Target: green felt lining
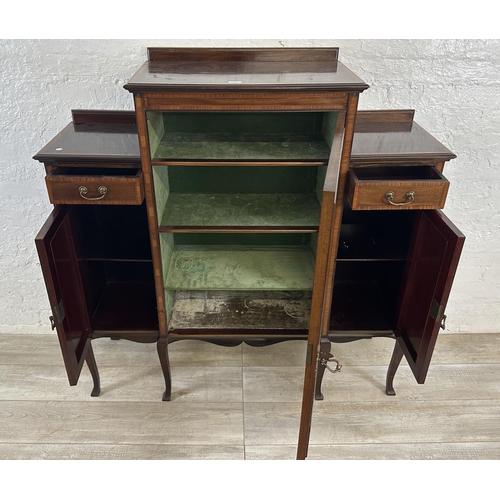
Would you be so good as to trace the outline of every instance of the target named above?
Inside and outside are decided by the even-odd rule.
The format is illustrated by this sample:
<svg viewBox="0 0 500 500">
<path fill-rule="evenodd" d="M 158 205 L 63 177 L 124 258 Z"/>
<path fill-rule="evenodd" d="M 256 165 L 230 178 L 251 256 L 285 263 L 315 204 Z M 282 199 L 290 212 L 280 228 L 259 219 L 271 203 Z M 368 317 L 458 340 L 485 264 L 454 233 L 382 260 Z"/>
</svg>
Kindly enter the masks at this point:
<svg viewBox="0 0 500 500">
<path fill-rule="evenodd" d="M 265 247 L 229 246 L 179 246 L 174 249 L 165 281 L 165 289 L 170 290 L 308 290 L 312 289 L 314 273 L 314 258 L 310 247 L 287 247 L 273 246 Z"/>
<path fill-rule="evenodd" d="M 278 160 L 297 161 L 301 160 L 328 161 L 337 116 L 336 112 L 200 112 L 147 112 L 150 140 L 151 157 L 156 161 L 191 159 L 196 160 Z"/>
</svg>

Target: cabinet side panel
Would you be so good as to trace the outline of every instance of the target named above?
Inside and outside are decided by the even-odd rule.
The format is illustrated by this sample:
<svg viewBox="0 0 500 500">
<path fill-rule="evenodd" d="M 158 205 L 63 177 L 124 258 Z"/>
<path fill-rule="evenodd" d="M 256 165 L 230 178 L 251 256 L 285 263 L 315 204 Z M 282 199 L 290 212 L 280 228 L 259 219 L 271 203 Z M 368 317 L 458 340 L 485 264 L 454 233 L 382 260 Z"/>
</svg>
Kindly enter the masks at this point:
<svg viewBox="0 0 500 500">
<path fill-rule="evenodd" d="M 151 157 L 153 157 L 163 137 L 164 133 L 164 125 L 163 114 L 159 112 L 147 112 L 147 126 L 149 138 L 149 142 L 150 150 Z"/>
<path fill-rule="evenodd" d="M 168 273 L 172 258 L 174 250 L 174 235 L 171 233 L 162 233 L 159 235 L 160 241 L 160 251 L 162 263 L 163 275 L 166 282 L 168 277 Z M 173 303 L 174 291 L 165 290 L 165 306 L 167 319 L 167 323 L 170 317 L 172 309 Z"/>
<path fill-rule="evenodd" d="M 170 192 L 169 173 L 169 167 L 165 166 L 161 166 L 159 167 L 153 167 L 153 176 L 155 197 L 156 207 L 156 211 L 158 218 L 158 224 L 160 225 Z"/>
</svg>

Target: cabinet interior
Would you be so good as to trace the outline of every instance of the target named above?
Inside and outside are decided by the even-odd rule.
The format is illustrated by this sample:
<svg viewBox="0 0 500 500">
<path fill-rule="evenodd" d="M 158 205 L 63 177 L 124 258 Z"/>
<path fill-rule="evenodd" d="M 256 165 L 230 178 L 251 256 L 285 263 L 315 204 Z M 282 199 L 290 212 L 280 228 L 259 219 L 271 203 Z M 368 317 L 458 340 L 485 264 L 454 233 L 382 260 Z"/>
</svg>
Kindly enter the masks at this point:
<svg viewBox="0 0 500 500">
<path fill-rule="evenodd" d="M 182 230 L 239 228 L 292 229 L 298 231 L 317 231 L 319 224 L 321 192 L 326 166 L 261 166 L 253 167 L 233 165 L 229 166 L 153 166 L 159 230 Z"/>
<path fill-rule="evenodd" d="M 173 159 L 194 160 L 287 160 L 291 161 L 306 160 L 327 161 L 329 155 L 338 112 L 169 112 L 147 111 L 150 152 L 152 161 L 165 161 Z"/>
<path fill-rule="evenodd" d="M 167 316 L 170 333 L 227 332 L 307 333 L 323 187 L 337 116 L 337 112 L 177 112 L 147 112 Z"/>
<path fill-rule="evenodd" d="M 81 274 L 86 303 L 91 324 L 92 331 L 141 331 L 158 330 L 153 267 L 146 214 L 145 203 L 139 206 L 104 206 L 92 205 L 71 207 L 71 220 L 76 252 Z"/>
<path fill-rule="evenodd" d="M 392 332 L 396 325 L 398 304 L 414 222 L 415 213 L 411 211 L 378 211 L 374 210 L 365 212 L 354 211 L 345 203 L 341 228 L 334 282 L 333 295 L 329 329 L 331 333 L 362 331 Z"/>
</svg>

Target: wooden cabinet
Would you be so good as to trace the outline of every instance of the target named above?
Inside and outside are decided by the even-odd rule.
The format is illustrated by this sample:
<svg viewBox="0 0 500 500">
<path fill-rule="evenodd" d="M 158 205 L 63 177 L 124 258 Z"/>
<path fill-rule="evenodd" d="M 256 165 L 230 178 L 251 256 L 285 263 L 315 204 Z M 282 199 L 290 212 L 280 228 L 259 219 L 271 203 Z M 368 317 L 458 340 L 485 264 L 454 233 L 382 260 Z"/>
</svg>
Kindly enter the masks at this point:
<svg viewBox="0 0 500 500">
<path fill-rule="evenodd" d="M 210 49 L 149 49 L 149 60 L 124 87 L 134 95 L 152 247 L 160 329 L 159 351 L 166 383 L 163 399 L 170 399 L 170 380 L 167 345 L 182 339 L 198 339 L 225 345 L 234 345 L 244 342 L 261 345 L 292 339 L 305 340 L 312 330 L 319 336 L 323 311 L 323 296 L 339 169 L 347 168 L 359 93 L 368 87 L 337 60 L 337 50 L 326 49 L 243 49 L 214 50 Z"/>
<path fill-rule="evenodd" d="M 465 238 L 439 210 L 444 207 L 449 183 L 442 173 L 444 164 L 455 156 L 413 121 L 413 111 L 357 111 L 358 96 L 368 86 L 338 61 L 338 49 L 149 49 L 147 61 L 124 87 L 134 95 L 135 112 L 73 111 L 73 121 L 35 156 L 46 167 L 49 198 L 56 207 L 36 239 L 52 311 L 52 324 L 58 334 L 70 384 L 76 384 L 83 362 L 87 361 L 94 379 L 93 395 L 99 394 L 99 377 L 90 341 L 101 336 L 156 343 L 165 382 L 164 401 L 172 397 L 168 344 L 191 338 L 229 346 L 243 342 L 258 346 L 289 340 L 307 341 L 298 459 L 306 456 L 314 398 L 322 398 L 321 381 L 331 357 L 331 344 L 382 335 L 397 339 L 387 378 L 387 394 L 394 394 L 393 379 L 403 354 L 421 384 L 425 377 Z"/>
<path fill-rule="evenodd" d="M 91 348 L 91 339 L 101 337 L 125 338 L 141 342 L 156 342 L 159 336 L 154 279 L 154 272 L 143 190 L 134 113 L 125 112 L 101 112 L 73 111 L 73 121 L 34 157 L 46 166 L 49 195 L 59 202 L 36 237 L 36 243 L 52 311 L 51 324 L 57 331 L 70 384 L 76 385 L 84 361 L 89 362 L 95 385 L 91 395 L 99 394 L 99 379 Z M 89 199 L 93 194 L 91 187 L 97 184 L 107 186 L 108 192 L 100 200 L 82 199 L 79 188 L 86 185 L 89 189 Z M 65 189 L 59 190 L 58 181 L 51 182 L 62 169 Z"/>
</svg>

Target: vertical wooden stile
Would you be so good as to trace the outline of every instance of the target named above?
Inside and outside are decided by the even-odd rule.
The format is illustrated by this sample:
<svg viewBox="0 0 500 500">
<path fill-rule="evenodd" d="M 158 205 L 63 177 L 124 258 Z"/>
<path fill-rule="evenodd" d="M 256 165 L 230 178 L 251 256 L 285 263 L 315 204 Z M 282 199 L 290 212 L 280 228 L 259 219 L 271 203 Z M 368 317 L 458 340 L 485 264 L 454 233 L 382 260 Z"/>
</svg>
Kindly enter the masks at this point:
<svg viewBox="0 0 500 500">
<path fill-rule="evenodd" d="M 306 459 L 309 440 L 315 391 L 316 373 L 319 349 L 321 337 L 327 334 L 333 289 L 333 278 L 335 269 L 337 250 L 342 218 L 343 196 L 350 158 L 358 100 L 358 94 L 349 94 L 340 163 L 336 172 L 331 170 L 335 167 L 330 161 L 323 199 L 318 240 L 318 244 L 308 340 L 308 351 L 313 353 L 312 358 L 306 362 L 297 454 L 297 460 Z M 335 152 L 333 151 L 330 159 L 334 160 Z M 327 186 L 328 179 L 332 184 Z"/>
<path fill-rule="evenodd" d="M 151 247 L 154 271 L 154 277 L 156 293 L 158 313 L 159 328 L 161 337 L 166 337 L 167 333 L 167 329 L 164 292 L 159 240 L 156 212 L 156 206 L 152 174 L 152 170 L 148 138 L 146 113 L 144 107 L 142 96 L 139 94 L 134 96 L 135 108 L 143 174 L 147 213 L 150 235 Z"/>
</svg>

